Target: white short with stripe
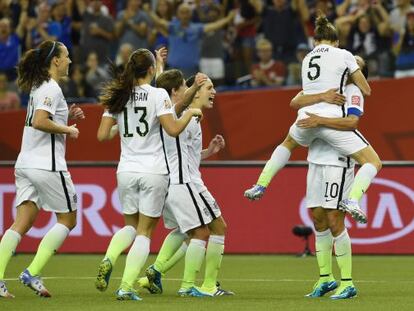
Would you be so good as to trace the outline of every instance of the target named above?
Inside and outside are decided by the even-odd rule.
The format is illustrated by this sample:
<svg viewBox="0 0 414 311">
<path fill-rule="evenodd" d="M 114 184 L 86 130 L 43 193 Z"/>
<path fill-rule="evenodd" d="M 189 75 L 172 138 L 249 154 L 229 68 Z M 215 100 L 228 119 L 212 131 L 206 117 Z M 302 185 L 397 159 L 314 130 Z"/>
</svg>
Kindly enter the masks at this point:
<svg viewBox="0 0 414 311">
<path fill-rule="evenodd" d="M 56 172 L 38 169 L 21 168 L 15 170 L 16 198 L 16 206 L 18 206 L 25 201 L 31 201 L 36 203 L 37 207 L 47 211 L 58 213 L 68 213 L 77 209 L 77 195 L 69 172 L 65 171 L 60 171 Z"/>
<path fill-rule="evenodd" d="M 149 217 L 160 217 L 161 215 L 168 189 L 169 177 L 168 175 L 164 175 L 133 172 L 117 172 L 118 191 L 123 213 L 129 215 L 138 213 L 138 212 Z"/>
<path fill-rule="evenodd" d="M 323 127 L 313 128 L 307 129 L 299 128 L 295 123 L 290 127 L 289 134 L 296 142 L 302 146 L 308 147 L 312 142 L 312 141 L 318 138 L 322 139 L 329 144 L 334 148 L 340 153 L 346 156 L 351 155 L 369 146 L 369 142 L 364 138 L 360 132 L 356 130 L 352 131 L 343 131 L 335 130 Z"/>
<path fill-rule="evenodd" d="M 321 165 L 309 163 L 307 178 L 306 203 L 306 208 L 322 207 L 328 209 L 337 209 L 338 203 L 343 199 L 348 198 L 349 193 L 354 179 L 354 168 L 348 168 L 336 166 Z"/>
<path fill-rule="evenodd" d="M 195 186 L 191 183 L 187 183 L 185 184 L 174 184 L 170 185 L 165 207 L 163 214 L 165 228 L 171 229 L 175 228 L 178 226 L 181 232 L 186 232 L 192 229 L 208 224 L 222 214 L 219 207 L 212 195 L 206 190 L 200 193 L 198 193 Z"/>
</svg>

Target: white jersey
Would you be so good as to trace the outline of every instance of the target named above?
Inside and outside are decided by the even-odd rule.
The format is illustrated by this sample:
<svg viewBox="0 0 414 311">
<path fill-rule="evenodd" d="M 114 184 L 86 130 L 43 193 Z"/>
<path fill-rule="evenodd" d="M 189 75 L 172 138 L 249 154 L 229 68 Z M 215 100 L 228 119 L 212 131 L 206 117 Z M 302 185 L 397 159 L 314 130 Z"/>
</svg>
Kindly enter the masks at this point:
<svg viewBox="0 0 414 311">
<path fill-rule="evenodd" d="M 136 86 L 130 99 L 125 106 L 123 111 L 118 114 L 112 114 L 106 111 L 103 116 L 115 118 L 117 121 L 121 142 L 121 155 L 118 167 L 117 172 L 134 172 L 156 174 L 168 174 L 165 151 L 163 150 L 162 133 L 160 122 L 158 117 L 172 113 L 171 108 L 171 102 L 168 93 L 163 89 L 146 85 Z"/>
<path fill-rule="evenodd" d="M 355 162 L 349 157 L 342 155 L 331 146 L 327 143 L 320 139 L 315 139 L 309 147 L 307 161 L 314 164 L 325 165 L 337 166 L 342 167 L 353 167 Z M 357 86 L 353 84 L 348 84 L 345 89 L 346 103 L 343 107 L 349 112 L 353 109 L 357 109 L 361 115 L 363 114 L 364 100 L 363 96 L 360 90 Z"/>
<path fill-rule="evenodd" d="M 67 171 L 67 167 L 65 157 L 65 146 L 66 134 L 53 134 L 38 130 L 32 127 L 33 118 L 36 110 L 44 110 L 50 113 L 50 118 L 56 123 L 62 125 L 67 125 L 68 115 L 68 107 L 61 89 L 55 80 L 51 79 L 44 82 L 37 88 L 33 88 L 30 93 L 29 103 L 27 107 L 27 112 L 23 134 L 21 149 L 14 168 L 30 168 L 47 170 L 52 171 Z"/>
<path fill-rule="evenodd" d="M 352 74 L 359 69 L 354 56 L 347 50 L 336 48 L 329 45 L 322 44 L 315 47 L 311 52 L 307 54 L 302 63 L 302 76 L 303 90 L 304 94 L 315 94 L 324 92 L 330 89 L 338 88 L 342 95 L 345 87 L 348 74 Z M 324 102 L 301 108 L 298 112 L 298 118 L 301 119 L 307 117 L 306 112 L 308 112 L 326 117 L 345 117 L 345 112 L 341 106 L 333 105 Z"/>
<path fill-rule="evenodd" d="M 172 137 L 167 134 L 163 129 L 164 143 L 167 156 L 168 164 L 170 175 L 170 184 L 182 184 L 190 182 L 189 161 L 189 155 L 188 146 L 192 143 L 189 141 L 190 135 L 186 127 L 177 137 Z M 177 118 L 174 106 L 172 109 L 175 118 Z"/>
<path fill-rule="evenodd" d="M 200 166 L 201 161 L 202 141 L 202 133 L 201 126 L 199 122 L 196 118 L 192 118 L 192 119 L 187 127 L 189 134 L 189 143 L 188 147 L 189 155 L 189 168 L 190 176 L 191 180 L 196 187 L 199 193 L 207 190 L 207 189 L 203 182 L 201 177 Z"/>
</svg>

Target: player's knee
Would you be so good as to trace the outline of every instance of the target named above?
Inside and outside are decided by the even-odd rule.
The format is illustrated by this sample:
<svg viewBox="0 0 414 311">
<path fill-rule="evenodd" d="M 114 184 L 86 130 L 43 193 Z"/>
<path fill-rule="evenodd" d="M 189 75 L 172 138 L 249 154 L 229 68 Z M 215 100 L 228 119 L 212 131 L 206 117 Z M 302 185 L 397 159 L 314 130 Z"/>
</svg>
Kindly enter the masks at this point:
<svg viewBox="0 0 414 311">
<path fill-rule="evenodd" d="M 211 226 L 209 225 L 210 234 L 213 235 L 225 236 L 227 232 L 227 225 L 222 217 L 220 217 L 216 219 L 211 223 Z"/>
<path fill-rule="evenodd" d="M 209 237 L 210 233 L 210 232 L 207 226 L 202 226 L 192 230 L 189 232 L 189 236 L 193 239 L 197 239 L 207 241 Z"/>
<path fill-rule="evenodd" d="M 344 231 L 345 227 L 345 226 L 344 222 L 339 220 L 340 219 L 330 219 L 329 222 L 329 228 L 332 233 L 333 236 L 335 237 L 339 235 L 340 233 Z"/>
</svg>

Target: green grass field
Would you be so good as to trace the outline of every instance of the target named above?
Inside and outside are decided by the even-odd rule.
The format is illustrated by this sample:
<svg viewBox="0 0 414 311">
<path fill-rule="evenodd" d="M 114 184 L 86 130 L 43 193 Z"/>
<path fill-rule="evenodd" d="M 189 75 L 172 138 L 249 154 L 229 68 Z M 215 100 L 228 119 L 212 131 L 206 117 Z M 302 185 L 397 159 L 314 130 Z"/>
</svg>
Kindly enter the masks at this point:
<svg viewBox="0 0 414 311">
<path fill-rule="evenodd" d="M 112 310 L 166 310 L 170 311 L 181 310 L 211 311 L 232 310 L 240 311 L 245 310 L 359 310 L 370 311 L 391 310 L 395 311 L 414 310 L 414 256 L 354 256 L 354 280 L 359 292 L 357 298 L 343 301 L 331 301 L 327 296 L 316 300 L 302 297 L 310 291 L 317 275 L 316 258 L 297 258 L 293 256 L 247 255 L 228 255 L 224 257 L 220 279 L 222 286 L 235 292 L 237 296 L 210 298 L 183 298 L 176 296 L 182 271 L 182 263 L 171 270 L 164 280 L 164 295 L 152 295 L 142 292 L 143 302 L 116 301 L 113 293 L 119 284 L 125 258 L 124 256 L 118 261 L 113 273 L 109 289 L 103 294 L 94 289 L 94 278 L 101 255 L 56 255 L 43 272 L 46 285 L 53 295 L 51 299 L 39 298 L 29 289 L 21 285 L 16 278 L 32 259 L 33 255 L 19 255 L 13 258 L 6 273 L 6 278 L 10 278 L 7 283 L 10 291 L 17 297 L 12 300 L 0 299 L 0 310 L 57 310 L 61 311 L 70 310 Z M 339 278 L 338 270 L 334 269 L 335 277 Z M 149 262 L 155 259 L 151 255 Z"/>
</svg>

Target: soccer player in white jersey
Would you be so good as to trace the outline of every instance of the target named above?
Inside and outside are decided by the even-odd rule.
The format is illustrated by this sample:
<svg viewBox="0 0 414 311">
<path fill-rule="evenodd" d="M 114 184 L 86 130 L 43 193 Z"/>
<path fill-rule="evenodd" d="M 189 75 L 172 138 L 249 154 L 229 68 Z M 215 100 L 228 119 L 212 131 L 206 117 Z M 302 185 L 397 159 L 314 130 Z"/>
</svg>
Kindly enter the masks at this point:
<svg viewBox="0 0 414 311">
<path fill-rule="evenodd" d="M 149 85 L 155 76 L 156 66 L 154 55 L 148 49 L 138 49 L 131 56 L 123 72 L 115 77 L 104 87 L 100 99 L 106 110 L 102 117 L 97 136 L 100 141 L 113 138 L 113 126 L 118 125 L 121 142 L 121 156 L 117 171 L 118 189 L 126 226 L 119 231 L 112 239 L 106 256 L 99 267 L 96 287 L 102 290 L 106 289 L 111 271 L 116 259 L 111 257 L 111 248 L 118 248 L 117 254 L 133 243 L 126 259 L 126 264 L 120 287 L 116 292 L 117 300 L 141 300 L 133 287 L 139 273 L 148 256 L 150 247 L 150 239 L 161 214 L 168 188 L 169 179 L 165 153 L 162 140 L 162 127 L 170 136 L 178 136 L 185 128 L 193 116 L 203 116 L 200 109 L 188 109 L 179 120 L 174 119 L 171 109 L 171 102 L 167 92 L 163 89 L 153 87 Z M 131 231 L 136 227 L 136 234 Z"/>
<path fill-rule="evenodd" d="M 32 262 L 21 274 L 19 278 L 21 282 L 43 297 L 52 297 L 43 283 L 40 274 L 45 265 L 61 245 L 76 224 L 76 192 L 66 165 L 65 154 L 65 146 L 66 136 L 75 139 L 80 135 L 76 125 L 67 126 L 68 117 L 72 119 L 83 119 L 84 115 L 81 109 L 75 106 L 68 107 L 58 83 L 61 78 L 68 75 L 68 69 L 71 62 L 67 49 L 62 43 L 54 41 L 44 41 L 38 48 L 27 51 L 18 65 L 18 84 L 23 91 L 30 92 L 30 96 L 23 134 L 21 149 L 15 165 L 16 196 L 17 216 L 11 227 L 5 232 L 0 243 L 0 297 L 12 298 L 3 280 L 6 267 L 22 237 L 32 226 L 41 208 L 47 211 L 54 212 L 57 218 L 57 222 L 47 233 L 43 238 Z"/>
<path fill-rule="evenodd" d="M 373 179 L 382 166 L 380 159 L 374 150 L 365 139 L 357 130 L 351 131 L 341 131 L 325 127 L 311 128 L 299 128 L 296 123 L 291 126 L 288 134 L 283 143 L 276 148 L 261 174 L 257 182 L 252 188 L 245 191 L 245 196 L 251 200 L 257 200 L 261 198 L 274 175 L 285 166 L 293 149 L 300 145 L 308 147 L 314 139 L 319 138 L 330 144 L 339 152 L 356 160 L 361 166 L 357 173 L 348 198 L 341 201 L 339 208 L 344 211 L 349 212 L 356 221 L 363 223 L 367 223 L 367 218 L 364 212 L 359 208 L 359 201 L 368 188 Z M 370 88 L 365 78 L 361 72 L 352 54 L 345 50 L 337 48 L 338 42 L 336 28 L 323 16 L 319 16 L 316 21 L 315 38 L 315 47 L 303 60 L 302 70 L 303 92 L 307 95 L 313 95 L 337 87 L 342 94 L 348 73 L 364 95 L 370 95 Z M 309 116 L 309 112 L 324 117 L 345 117 L 343 106 L 331 105 L 320 100 L 317 104 L 301 108 L 298 112 L 297 122 Z"/>
<path fill-rule="evenodd" d="M 174 139 L 166 136 L 165 141 L 171 176 L 171 182 L 163 216 L 166 227 L 172 229 L 179 227 L 180 231 L 187 233 L 190 238 L 188 249 L 183 243 L 185 236 L 174 230 L 166 238 L 154 264 L 146 270 L 147 279 L 141 278 L 139 283 L 153 293 L 162 293 L 161 275 L 167 272 L 185 253 L 185 263 L 184 274 L 180 290 L 177 292 L 181 296 L 207 296 L 230 295 L 234 293 L 216 287 L 217 275 L 222 257 L 226 225 L 216 202 L 203 183 L 199 171 L 200 157 L 206 158 L 224 148 L 224 139 L 218 135 L 206 150 L 202 150 L 201 129 L 199 122 L 194 118 L 180 136 Z M 164 88 L 169 92 L 173 99 L 175 113 L 179 116 L 186 107 L 180 103 L 177 90 L 183 87 L 184 80 L 178 70 L 168 70 L 157 78 L 157 85 Z M 215 93 L 211 80 L 209 78 L 201 87 L 194 99 L 191 107 L 204 108 L 211 108 Z M 206 254 L 206 276 L 201 290 L 195 287 L 195 280 L 203 262 Z M 188 81 L 188 85 L 193 85 L 196 76 Z"/>
<path fill-rule="evenodd" d="M 345 226 L 345 213 L 337 209 L 339 203 L 343 197 L 348 195 L 354 178 L 354 161 L 342 155 L 321 139 L 315 139 L 309 147 L 308 158 L 309 166 L 307 178 L 306 206 L 310 208 L 315 230 L 315 245 L 320 277 L 307 297 L 320 297 L 331 291 L 335 290 L 338 286 L 332 274 L 332 250 L 333 244 L 341 276 L 341 283 L 335 294 L 330 297 L 334 299 L 344 299 L 356 297 L 357 291 L 352 281 L 352 256 L 351 241 Z M 357 128 L 359 120 L 363 113 L 364 99 L 360 90 L 353 84 L 350 78 L 344 92 L 345 109 L 347 113 L 346 118 L 325 118 L 314 115 L 309 118 L 301 120 L 306 127 L 326 126 L 341 130 L 353 130 Z M 301 92 L 291 101 L 291 107 L 299 109 L 318 102 L 314 96 L 305 95 Z M 365 77 L 369 74 L 363 59 L 357 56 L 356 58 L 359 66 Z M 336 94 L 336 98 L 332 96 L 326 101 L 337 105 L 343 101 L 334 101 L 342 95 Z M 322 96 L 327 94 L 318 94 Z"/>
</svg>

